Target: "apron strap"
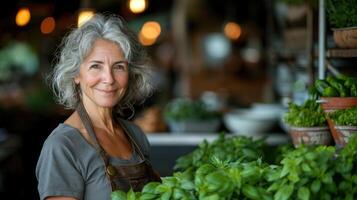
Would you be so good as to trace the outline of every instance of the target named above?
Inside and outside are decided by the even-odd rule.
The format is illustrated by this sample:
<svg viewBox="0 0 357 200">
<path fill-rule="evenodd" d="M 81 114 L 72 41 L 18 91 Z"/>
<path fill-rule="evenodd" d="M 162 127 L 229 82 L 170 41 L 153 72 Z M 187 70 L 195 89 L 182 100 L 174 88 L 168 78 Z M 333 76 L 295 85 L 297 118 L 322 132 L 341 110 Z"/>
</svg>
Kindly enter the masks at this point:
<svg viewBox="0 0 357 200">
<path fill-rule="evenodd" d="M 80 102 L 77 107 L 76 109 L 84 126 L 89 134 L 94 143 L 94 146 L 100 155 L 104 162 L 105 172 L 107 177 L 110 182 L 111 187 L 113 192 L 119 185 L 118 185 L 113 181 L 113 177 L 117 172 L 114 166 L 111 165 L 109 160 L 109 156 L 104 150 L 99 143 L 94 131 L 92 123 L 89 116 L 84 107 L 83 102 Z M 139 153 L 139 155 L 144 162 L 149 167 L 150 171 L 150 172 L 155 173 L 154 172 L 151 165 L 147 160 L 143 154 L 139 146 L 132 135 L 131 134 L 130 127 L 126 127 L 125 122 L 123 122 L 119 119 L 114 118 L 119 125 L 123 128 L 124 132 L 127 136 L 130 142 L 130 143 L 134 145 L 134 149 Z M 127 185 L 131 186 L 131 182 L 123 179 L 124 182 L 125 180 Z M 156 175 L 158 174 L 153 174 L 155 178 L 160 177 Z M 159 178 L 157 179 L 152 179 L 155 180 L 159 180 Z"/>
<path fill-rule="evenodd" d="M 92 140 L 93 140 L 94 144 L 93 144 L 96 149 L 100 154 L 103 158 L 106 164 L 108 164 L 109 161 L 105 151 L 103 149 L 100 145 L 94 131 L 91 120 L 90 119 L 87 112 L 86 111 L 82 102 L 80 102 L 77 107 L 76 109 L 78 113 L 83 124 Z"/>
<path fill-rule="evenodd" d="M 146 161 L 147 160 L 142 152 L 140 147 L 137 142 L 136 143 L 135 137 L 133 137 L 131 133 L 132 133 L 132 131 L 128 129 L 131 129 L 125 125 L 125 122 L 122 122 L 121 119 L 116 120 L 118 121 L 118 122 L 124 130 L 124 131 L 129 138 L 129 139 L 132 143 L 134 145 L 135 151 L 136 149 L 138 153 L 142 160 Z"/>
</svg>

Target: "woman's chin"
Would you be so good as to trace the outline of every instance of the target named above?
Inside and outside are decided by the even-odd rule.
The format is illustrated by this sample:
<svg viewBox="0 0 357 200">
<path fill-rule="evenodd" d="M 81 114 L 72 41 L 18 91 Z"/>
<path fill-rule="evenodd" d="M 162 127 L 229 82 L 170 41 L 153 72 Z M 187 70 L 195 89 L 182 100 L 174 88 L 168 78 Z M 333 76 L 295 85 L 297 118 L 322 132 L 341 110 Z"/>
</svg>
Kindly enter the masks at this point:
<svg viewBox="0 0 357 200">
<path fill-rule="evenodd" d="M 108 102 L 102 101 L 104 102 L 98 102 L 97 105 L 104 108 L 111 108 L 116 107 L 114 106 L 118 103 L 117 102 L 113 102 L 113 101 Z"/>
</svg>

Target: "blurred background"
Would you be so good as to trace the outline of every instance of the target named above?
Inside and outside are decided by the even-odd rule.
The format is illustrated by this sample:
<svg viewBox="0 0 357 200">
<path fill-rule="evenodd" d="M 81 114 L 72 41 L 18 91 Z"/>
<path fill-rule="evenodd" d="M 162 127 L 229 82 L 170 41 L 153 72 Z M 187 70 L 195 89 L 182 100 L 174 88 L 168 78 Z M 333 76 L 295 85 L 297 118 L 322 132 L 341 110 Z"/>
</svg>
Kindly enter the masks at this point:
<svg viewBox="0 0 357 200">
<path fill-rule="evenodd" d="M 193 149 L 199 141 L 216 137 L 221 131 L 230 134 L 240 133 L 244 135 L 276 135 L 283 138 L 280 143 L 287 141 L 284 127 L 280 122 L 281 116 L 289 102 L 302 102 L 308 97 L 308 87 L 317 77 L 317 44 L 318 10 L 315 1 L 291 0 L 253 0 L 247 1 L 225 0 L 41 0 L 13 0 L 4 2 L 0 19 L 0 199 L 38 199 L 35 167 L 43 142 L 53 129 L 72 112 L 57 105 L 46 82 L 46 76 L 51 69 L 59 43 L 65 34 L 95 12 L 108 12 L 121 15 L 128 23 L 131 29 L 137 33 L 139 41 L 144 45 L 152 59 L 154 74 L 153 80 L 157 89 L 152 97 L 141 105 L 137 105 L 135 114 L 131 119 L 143 129 L 152 143 L 154 164 L 164 176 L 172 172 L 172 164 L 177 157 Z M 355 58 L 341 59 L 330 59 L 329 64 L 341 72 L 355 74 Z M 327 21 L 326 38 L 326 48 L 334 48 L 329 25 Z M 179 119 L 186 121 L 214 120 L 199 125 L 174 123 Z"/>
</svg>

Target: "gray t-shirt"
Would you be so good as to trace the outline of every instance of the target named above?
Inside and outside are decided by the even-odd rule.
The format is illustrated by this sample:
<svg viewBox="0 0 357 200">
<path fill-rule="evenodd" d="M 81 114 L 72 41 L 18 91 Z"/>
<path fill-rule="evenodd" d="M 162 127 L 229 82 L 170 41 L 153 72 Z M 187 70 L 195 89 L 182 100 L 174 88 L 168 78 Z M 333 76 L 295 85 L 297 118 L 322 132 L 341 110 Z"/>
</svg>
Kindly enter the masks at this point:
<svg viewBox="0 0 357 200">
<path fill-rule="evenodd" d="M 78 130 L 68 125 L 60 123 L 48 137 L 44 143 L 36 168 L 36 175 L 38 182 L 38 189 L 41 200 L 51 196 L 64 196 L 73 197 L 82 200 L 105 200 L 110 199 L 111 190 L 110 183 L 106 176 L 104 162 L 94 147 L 88 143 L 86 139 L 82 136 Z M 139 127 L 127 121 L 122 120 L 125 125 L 130 131 L 132 136 L 139 146 L 146 159 L 148 159 L 149 151 L 149 144 L 147 139 Z M 110 162 L 115 165 L 121 165 L 137 163 L 142 161 L 137 151 L 133 151 L 132 157 L 128 160 L 111 157 Z"/>
</svg>

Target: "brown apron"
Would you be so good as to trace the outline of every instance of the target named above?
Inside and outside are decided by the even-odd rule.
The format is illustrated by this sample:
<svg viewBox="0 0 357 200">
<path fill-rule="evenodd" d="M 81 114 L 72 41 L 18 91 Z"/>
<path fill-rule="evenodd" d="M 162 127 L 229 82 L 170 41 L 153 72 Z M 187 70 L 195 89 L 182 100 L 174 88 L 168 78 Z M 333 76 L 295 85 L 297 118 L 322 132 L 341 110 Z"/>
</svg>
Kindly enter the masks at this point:
<svg viewBox="0 0 357 200">
<path fill-rule="evenodd" d="M 92 140 L 94 141 L 94 145 L 104 162 L 105 166 L 105 171 L 106 175 L 110 182 L 112 191 L 121 190 L 127 192 L 131 188 L 135 191 L 141 191 L 144 186 L 149 182 L 156 181 L 161 182 L 160 176 L 154 171 L 151 165 L 148 160 L 144 156 L 140 148 L 131 135 L 131 133 L 125 125 L 119 119 L 118 122 L 124 130 L 125 133 L 129 139 L 130 143 L 133 144 L 135 152 L 137 152 L 142 160 L 141 163 L 118 166 L 114 166 L 110 164 L 110 157 L 104 150 L 99 143 L 96 136 L 90 119 L 82 103 L 80 103 L 76 109 L 84 125 Z"/>
</svg>

